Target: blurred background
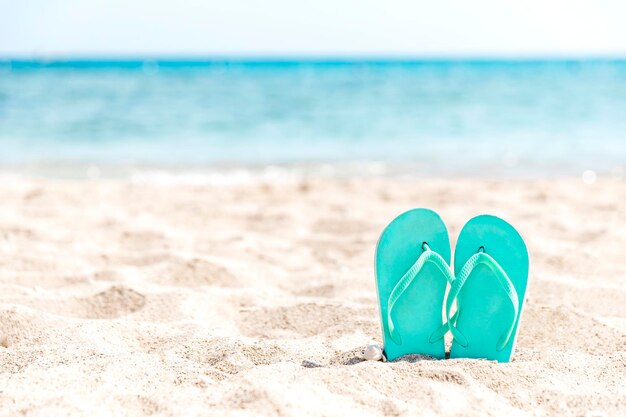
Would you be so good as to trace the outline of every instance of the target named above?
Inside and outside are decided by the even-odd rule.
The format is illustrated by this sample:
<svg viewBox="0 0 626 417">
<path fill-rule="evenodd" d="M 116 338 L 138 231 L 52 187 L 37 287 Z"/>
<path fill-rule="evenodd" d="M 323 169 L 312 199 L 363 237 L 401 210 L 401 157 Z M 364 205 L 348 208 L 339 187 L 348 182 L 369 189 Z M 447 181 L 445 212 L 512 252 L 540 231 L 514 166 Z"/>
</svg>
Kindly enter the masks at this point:
<svg viewBox="0 0 626 417">
<path fill-rule="evenodd" d="M 198 1 L 55 1 L 31 0 L 17 3 L 2 0 L 0 18 L 0 170 L 60 178 L 137 177 L 239 178 L 248 176 L 331 175 L 473 176 L 498 178 L 580 176 L 589 183 L 599 176 L 625 177 L 626 157 L 626 6 L 619 1 L 532 1 L 509 4 L 487 0 L 477 0 L 467 4 L 448 2 L 322 0 L 315 2 L 233 0 L 228 2 Z"/>
</svg>

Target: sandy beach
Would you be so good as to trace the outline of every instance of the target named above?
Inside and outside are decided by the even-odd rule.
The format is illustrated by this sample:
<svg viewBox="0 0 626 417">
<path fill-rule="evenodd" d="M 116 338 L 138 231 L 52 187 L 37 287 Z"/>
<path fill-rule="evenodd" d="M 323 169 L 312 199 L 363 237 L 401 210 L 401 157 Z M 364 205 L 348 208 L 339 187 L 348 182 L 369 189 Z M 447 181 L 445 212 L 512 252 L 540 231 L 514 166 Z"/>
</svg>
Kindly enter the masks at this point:
<svg viewBox="0 0 626 417">
<path fill-rule="evenodd" d="M 588 186 L 579 179 L 500 181 L 458 179 L 318 179 L 223 186 L 138 183 L 126 181 L 57 181 L 2 177 L 0 188 L 0 416 L 112 415 L 381 416 L 487 416 L 626 416 L 626 181 L 603 178 Z M 500 215 L 516 226 L 528 243 L 532 263 L 529 291 L 514 359 L 509 365 L 477 360 L 433 360 L 417 357 L 390 363 L 362 361 L 360 352 L 369 342 L 381 343 L 373 269 L 375 243 L 384 226 L 396 215 L 412 207 L 429 207 L 439 212 L 448 225 L 453 245 L 464 222 L 479 213 Z"/>
</svg>

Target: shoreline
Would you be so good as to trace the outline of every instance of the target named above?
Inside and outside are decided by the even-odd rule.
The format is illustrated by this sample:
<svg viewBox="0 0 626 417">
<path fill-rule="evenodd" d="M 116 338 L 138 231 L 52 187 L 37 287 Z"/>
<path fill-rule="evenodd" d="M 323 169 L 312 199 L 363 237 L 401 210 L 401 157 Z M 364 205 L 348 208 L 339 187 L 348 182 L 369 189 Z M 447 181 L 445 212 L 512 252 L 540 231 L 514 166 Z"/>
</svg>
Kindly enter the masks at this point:
<svg viewBox="0 0 626 417">
<path fill-rule="evenodd" d="M 372 180 L 417 180 L 424 179 L 496 181 L 530 181 L 579 179 L 588 184 L 598 179 L 619 181 L 626 180 L 626 166 L 617 165 L 600 170 L 592 169 L 556 168 L 552 171 L 538 170 L 499 166 L 479 168 L 459 167 L 455 170 L 446 168 L 432 169 L 418 163 L 386 161 L 305 162 L 268 164 L 260 163 L 231 163 L 172 165 L 145 164 L 141 165 L 123 164 L 116 165 L 105 164 L 72 163 L 65 161 L 56 163 L 6 166 L 0 165 L 0 179 L 47 180 L 73 181 L 88 180 L 95 181 L 99 180 L 128 182 L 142 184 L 220 185 L 266 183 L 290 183 L 309 180 L 349 180 L 353 179 Z"/>
</svg>

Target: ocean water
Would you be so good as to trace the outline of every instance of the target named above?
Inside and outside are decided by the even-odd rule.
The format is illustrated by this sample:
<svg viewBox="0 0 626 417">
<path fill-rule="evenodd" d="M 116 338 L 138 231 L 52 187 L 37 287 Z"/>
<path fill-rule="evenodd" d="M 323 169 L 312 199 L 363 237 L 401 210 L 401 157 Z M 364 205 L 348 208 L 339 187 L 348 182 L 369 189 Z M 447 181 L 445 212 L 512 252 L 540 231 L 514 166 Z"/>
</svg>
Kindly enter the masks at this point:
<svg viewBox="0 0 626 417">
<path fill-rule="evenodd" d="M 577 175 L 589 169 L 601 175 L 623 175 L 626 164 L 626 61 L 300 61 L 140 60 L 36 61 L 0 60 L 0 169 L 35 171 L 61 175 L 69 167 L 92 172 L 163 169 L 196 171 L 248 167 L 351 167 L 352 171 L 385 172 L 421 175 L 462 175 L 531 177 Z"/>
</svg>

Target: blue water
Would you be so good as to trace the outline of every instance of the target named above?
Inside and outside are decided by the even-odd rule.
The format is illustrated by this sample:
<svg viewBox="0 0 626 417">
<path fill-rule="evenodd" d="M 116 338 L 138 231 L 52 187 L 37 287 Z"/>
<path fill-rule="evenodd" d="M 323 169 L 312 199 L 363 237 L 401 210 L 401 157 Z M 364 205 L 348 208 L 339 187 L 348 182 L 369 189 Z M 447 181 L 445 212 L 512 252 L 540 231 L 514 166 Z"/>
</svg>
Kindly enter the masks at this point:
<svg viewBox="0 0 626 417">
<path fill-rule="evenodd" d="M 588 168 L 605 174 L 626 167 L 626 61 L 220 61 L 129 60 L 125 61 L 0 61 L 0 168 L 77 164 L 105 166 L 202 167 L 275 164 L 350 163 L 364 161 L 383 161 L 386 166 L 420 174 L 479 174 L 499 176 L 577 175 Z"/>
</svg>

